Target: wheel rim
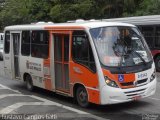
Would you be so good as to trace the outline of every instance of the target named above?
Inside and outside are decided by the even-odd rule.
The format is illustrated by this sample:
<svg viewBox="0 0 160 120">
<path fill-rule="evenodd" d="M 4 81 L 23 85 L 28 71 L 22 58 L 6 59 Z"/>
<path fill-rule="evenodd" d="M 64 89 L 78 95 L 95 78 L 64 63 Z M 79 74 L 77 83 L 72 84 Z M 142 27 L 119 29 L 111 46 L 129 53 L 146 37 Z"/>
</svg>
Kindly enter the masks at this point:
<svg viewBox="0 0 160 120">
<path fill-rule="evenodd" d="M 87 94 L 85 90 L 81 90 L 78 95 L 79 101 L 80 103 L 84 105 L 84 104 L 88 103 L 87 96 Z"/>
</svg>

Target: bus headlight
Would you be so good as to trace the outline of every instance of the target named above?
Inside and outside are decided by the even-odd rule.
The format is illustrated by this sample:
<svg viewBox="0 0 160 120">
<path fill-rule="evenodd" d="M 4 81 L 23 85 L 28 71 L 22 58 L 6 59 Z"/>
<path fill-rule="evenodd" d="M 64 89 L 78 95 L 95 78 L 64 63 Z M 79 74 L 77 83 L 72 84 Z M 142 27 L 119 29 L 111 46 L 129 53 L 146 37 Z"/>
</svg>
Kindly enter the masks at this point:
<svg viewBox="0 0 160 120">
<path fill-rule="evenodd" d="M 150 78 L 150 82 L 151 82 L 155 79 L 156 75 L 156 72 L 154 71 Z"/>
<path fill-rule="evenodd" d="M 105 81 L 107 85 L 112 87 L 119 88 L 116 82 L 112 80 L 105 76 Z"/>
</svg>

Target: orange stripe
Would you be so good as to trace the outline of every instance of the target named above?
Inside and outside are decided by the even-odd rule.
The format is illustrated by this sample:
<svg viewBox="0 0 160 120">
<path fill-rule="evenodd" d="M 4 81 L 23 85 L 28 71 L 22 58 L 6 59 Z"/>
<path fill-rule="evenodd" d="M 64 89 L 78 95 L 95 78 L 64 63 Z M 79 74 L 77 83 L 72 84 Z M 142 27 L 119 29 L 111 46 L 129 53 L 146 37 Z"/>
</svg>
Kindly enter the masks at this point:
<svg viewBox="0 0 160 120">
<path fill-rule="evenodd" d="M 80 30 L 84 30 L 85 28 L 81 26 L 51 26 L 47 27 L 44 27 L 44 29 L 50 30 L 54 29 L 59 30 L 76 30 L 74 29 L 78 30 L 76 29 Z"/>
</svg>

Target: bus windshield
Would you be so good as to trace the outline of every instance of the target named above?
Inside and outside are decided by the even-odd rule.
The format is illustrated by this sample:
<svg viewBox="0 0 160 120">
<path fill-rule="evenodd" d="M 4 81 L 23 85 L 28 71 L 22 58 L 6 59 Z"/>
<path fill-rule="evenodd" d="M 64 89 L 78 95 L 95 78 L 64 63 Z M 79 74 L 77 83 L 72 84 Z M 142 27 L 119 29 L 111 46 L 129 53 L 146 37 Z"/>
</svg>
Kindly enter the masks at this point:
<svg viewBox="0 0 160 120">
<path fill-rule="evenodd" d="M 109 66 L 113 67 L 120 66 L 132 66 L 136 65 L 145 64 L 151 61 L 152 59 L 151 54 L 147 45 L 144 39 L 139 31 L 136 27 L 132 27 L 112 26 L 111 27 L 107 27 L 95 28 L 90 29 L 90 32 L 96 47 L 98 54 L 99 58 L 101 62 L 104 66 Z"/>
</svg>

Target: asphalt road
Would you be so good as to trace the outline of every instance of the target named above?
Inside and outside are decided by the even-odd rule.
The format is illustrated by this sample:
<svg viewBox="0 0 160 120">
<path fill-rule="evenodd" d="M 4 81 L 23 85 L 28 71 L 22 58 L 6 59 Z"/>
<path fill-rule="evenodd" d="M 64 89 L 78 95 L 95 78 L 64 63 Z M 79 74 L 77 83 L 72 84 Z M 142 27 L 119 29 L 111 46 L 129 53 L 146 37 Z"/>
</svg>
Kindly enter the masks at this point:
<svg viewBox="0 0 160 120">
<path fill-rule="evenodd" d="M 149 119 L 156 120 L 160 120 L 160 73 L 157 73 L 157 80 L 158 78 L 157 89 L 156 94 L 148 98 L 143 99 L 136 101 L 121 104 L 111 105 L 107 105 L 103 106 L 97 105 L 92 104 L 89 108 L 82 108 L 77 105 L 72 98 L 67 97 L 55 94 L 56 93 L 51 92 L 38 88 L 36 88 L 34 92 L 31 92 L 27 91 L 24 84 L 18 81 L 11 80 L 7 79 L 3 76 L 3 62 L 0 62 L 0 114 L 2 115 L 6 113 L 15 114 L 31 114 L 50 115 L 48 118 L 54 117 L 59 120 L 63 119 L 68 120 L 70 119 L 75 120 L 83 119 L 84 120 L 90 120 L 94 119 L 97 120 L 101 119 L 120 120 L 151 120 Z M 5 96 L 3 95 L 7 95 L 7 97 Z"/>
</svg>

